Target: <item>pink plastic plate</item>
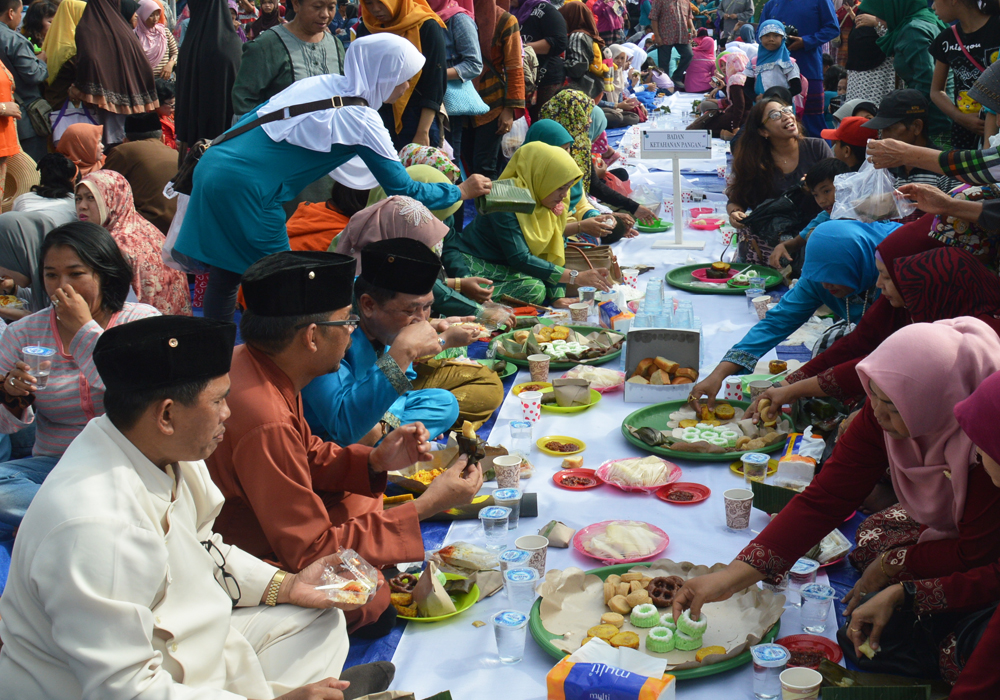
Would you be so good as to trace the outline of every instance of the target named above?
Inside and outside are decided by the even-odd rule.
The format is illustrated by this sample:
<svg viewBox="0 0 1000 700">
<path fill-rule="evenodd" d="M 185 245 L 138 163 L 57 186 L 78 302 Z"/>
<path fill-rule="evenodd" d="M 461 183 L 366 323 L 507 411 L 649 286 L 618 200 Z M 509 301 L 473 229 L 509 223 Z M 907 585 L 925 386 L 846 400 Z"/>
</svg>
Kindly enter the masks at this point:
<svg viewBox="0 0 1000 700">
<path fill-rule="evenodd" d="M 734 277 L 738 274 L 736 270 L 731 268 L 728 272 L 728 277 L 716 279 L 707 277 L 708 267 L 697 269 L 691 272 L 691 276 L 700 282 L 709 283 L 714 283 L 723 284 L 727 283 L 730 278 Z"/>
<path fill-rule="evenodd" d="M 596 559 L 606 564 L 627 564 L 646 560 L 654 557 L 663 552 L 669 543 L 669 536 L 662 530 L 648 523 L 639 521 L 619 520 L 611 520 L 593 524 L 583 528 L 576 533 L 573 540 L 574 548 L 585 556 Z M 588 549 L 588 544 L 593 537 L 602 535 L 606 531 L 608 524 L 619 523 L 625 525 L 640 525 L 646 527 L 650 532 L 652 536 L 660 539 L 659 545 L 650 553 L 640 556 L 620 558 L 610 558 L 596 550 L 593 552 Z"/>
<path fill-rule="evenodd" d="M 667 485 L 678 481 L 682 475 L 682 469 L 677 465 L 664 459 L 661 459 L 668 467 L 667 477 L 665 481 L 647 487 L 633 486 L 618 483 L 608 478 L 607 474 L 611 466 L 616 463 L 628 458 L 616 460 L 611 460 L 604 463 L 596 470 L 596 474 L 605 482 L 627 492 L 641 492 L 654 493 L 659 489 Z"/>
<path fill-rule="evenodd" d="M 696 219 L 705 217 L 707 215 L 715 213 L 713 208 L 701 207 L 703 208 L 692 208 L 690 211 L 692 219 Z"/>
<path fill-rule="evenodd" d="M 724 222 L 724 219 L 708 218 L 693 219 L 690 225 L 692 229 L 706 231 L 715 230 L 721 227 Z M 694 223 L 694 221 L 699 221 L 699 220 L 705 223 Z"/>
<path fill-rule="evenodd" d="M 825 564 L 821 564 L 819 568 L 825 568 L 839 563 L 843 561 L 847 555 L 845 554 L 839 558 Z"/>
<path fill-rule="evenodd" d="M 626 376 L 625 372 L 615 371 L 621 378 L 621 382 L 615 386 L 604 388 L 593 386 L 589 387 L 602 394 L 615 392 L 621 390 L 625 382 Z M 572 377 L 571 372 L 568 372 L 563 375 L 563 378 L 567 378 Z"/>
</svg>

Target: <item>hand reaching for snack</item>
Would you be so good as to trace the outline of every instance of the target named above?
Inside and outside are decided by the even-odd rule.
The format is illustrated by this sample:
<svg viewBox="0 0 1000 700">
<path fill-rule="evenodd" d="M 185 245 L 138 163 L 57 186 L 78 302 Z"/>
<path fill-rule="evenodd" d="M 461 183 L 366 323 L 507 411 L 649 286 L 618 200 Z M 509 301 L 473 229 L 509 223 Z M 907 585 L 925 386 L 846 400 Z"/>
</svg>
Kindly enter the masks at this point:
<svg viewBox="0 0 1000 700">
<path fill-rule="evenodd" d="M 846 635 L 853 644 L 858 658 L 863 654 L 868 655 L 863 648 L 867 641 L 871 653 L 870 659 L 879 649 L 879 643 L 882 632 L 888 623 L 896 609 L 902 605 L 905 597 L 903 587 L 897 584 L 885 589 L 862 604 L 854 610 L 851 616 Z"/>
<path fill-rule="evenodd" d="M 468 455 L 462 455 L 450 468 L 433 480 L 426 491 L 414 502 L 418 512 L 418 519 L 423 520 L 435 514 L 448 509 L 469 504 L 483 485 L 483 472 L 478 464 L 468 465 Z"/>
</svg>

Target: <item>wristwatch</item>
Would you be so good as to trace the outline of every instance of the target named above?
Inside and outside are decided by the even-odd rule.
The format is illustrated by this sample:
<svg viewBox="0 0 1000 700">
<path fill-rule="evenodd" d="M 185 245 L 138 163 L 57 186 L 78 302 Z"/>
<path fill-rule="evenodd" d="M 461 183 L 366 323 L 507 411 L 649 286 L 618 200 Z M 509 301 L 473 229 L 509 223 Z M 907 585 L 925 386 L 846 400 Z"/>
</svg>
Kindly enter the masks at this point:
<svg viewBox="0 0 1000 700">
<path fill-rule="evenodd" d="M 575 281 L 579 273 L 579 271 L 571 269 L 569 272 L 570 276 L 569 281 L 570 284 L 575 284 Z"/>
</svg>

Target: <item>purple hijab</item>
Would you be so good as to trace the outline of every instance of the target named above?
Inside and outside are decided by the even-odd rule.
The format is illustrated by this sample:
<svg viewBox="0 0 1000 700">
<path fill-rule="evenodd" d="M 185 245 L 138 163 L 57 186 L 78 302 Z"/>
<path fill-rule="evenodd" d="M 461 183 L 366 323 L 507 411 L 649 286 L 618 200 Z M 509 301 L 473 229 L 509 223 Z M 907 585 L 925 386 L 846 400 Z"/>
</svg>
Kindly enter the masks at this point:
<svg viewBox="0 0 1000 700">
<path fill-rule="evenodd" d="M 513 11 L 513 13 L 518 22 L 522 27 L 533 10 L 540 4 L 548 0 L 526 0 Z"/>
</svg>

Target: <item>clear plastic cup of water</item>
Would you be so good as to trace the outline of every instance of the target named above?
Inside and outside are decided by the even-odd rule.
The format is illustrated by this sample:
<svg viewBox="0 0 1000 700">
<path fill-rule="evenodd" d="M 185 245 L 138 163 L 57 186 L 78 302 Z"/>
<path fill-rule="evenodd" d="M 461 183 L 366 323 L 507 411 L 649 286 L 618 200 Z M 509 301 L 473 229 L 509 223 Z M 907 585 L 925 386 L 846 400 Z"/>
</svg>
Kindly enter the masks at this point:
<svg viewBox="0 0 1000 700">
<path fill-rule="evenodd" d="M 532 444 L 532 423 L 528 421 L 519 420 L 510 422 L 509 428 L 511 443 L 511 452 L 527 459 L 530 453 Z"/>
<path fill-rule="evenodd" d="M 508 529 L 511 530 L 517 529 L 518 525 L 520 505 L 522 496 L 522 491 L 517 488 L 502 488 L 493 491 L 492 496 L 495 504 L 510 509 L 510 513 L 508 519 Z"/>
<path fill-rule="evenodd" d="M 790 659 L 790 652 L 783 646 L 771 643 L 752 646 L 750 650 L 753 658 L 753 687 L 754 695 L 757 700 L 775 700 L 781 697 L 782 693 L 780 675 Z"/>
<path fill-rule="evenodd" d="M 514 610 L 502 610 L 493 615 L 491 619 L 493 626 L 496 640 L 497 648 L 501 663 L 508 664 L 516 664 L 523 659 L 528 615 L 520 611 Z"/>
<path fill-rule="evenodd" d="M 693 327 L 693 304 L 689 301 L 682 300 L 679 303 L 673 319 L 673 324 L 674 328 L 689 329 Z"/>
<path fill-rule="evenodd" d="M 50 375 L 54 356 L 56 353 L 55 349 L 39 346 L 27 346 L 22 348 L 22 360 L 29 365 L 29 373 L 37 380 L 36 389 L 43 389 L 47 386 L 47 382 Z"/>
<path fill-rule="evenodd" d="M 836 594 L 835 590 L 830 586 L 817 583 L 811 583 L 801 587 L 802 606 L 800 614 L 800 620 L 804 632 L 815 634 L 821 634 L 826 630 L 828 614 L 832 600 Z"/>
<path fill-rule="evenodd" d="M 758 296 L 760 296 L 760 291 L 753 289 L 745 289 L 745 294 L 748 311 L 756 317 L 756 311 L 752 300 Z"/>
<path fill-rule="evenodd" d="M 507 541 L 508 520 L 511 512 L 510 508 L 495 505 L 480 509 L 479 518 L 482 524 L 487 548 L 499 551 L 506 549 Z"/>
<path fill-rule="evenodd" d="M 529 612 L 536 598 L 535 587 L 541 578 L 535 568 L 523 567 L 521 568 L 509 568 L 503 573 L 504 585 L 508 600 L 512 608 L 525 612 Z"/>
<path fill-rule="evenodd" d="M 789 571 L 787 577 L 789 581 L 789 593 L 788 598 L 790 603 L 795 606 L 802 605 L 802 600 L 798 594 L 804 586 L 815 582 L 817 573 L 819 568 L 819 562 L 806 557 L 802 557 L 796 561 Z"/>
<path fill-rule="evenodd" d="M 753 290 L 759 296 L 765 293 L 766 279 L 760 276 L 749 277 L 749 290 Z"/>
</svg>

